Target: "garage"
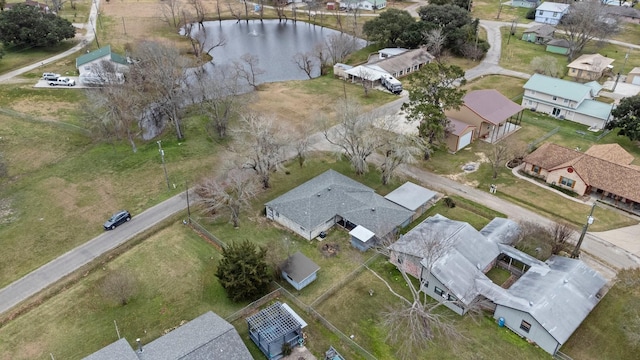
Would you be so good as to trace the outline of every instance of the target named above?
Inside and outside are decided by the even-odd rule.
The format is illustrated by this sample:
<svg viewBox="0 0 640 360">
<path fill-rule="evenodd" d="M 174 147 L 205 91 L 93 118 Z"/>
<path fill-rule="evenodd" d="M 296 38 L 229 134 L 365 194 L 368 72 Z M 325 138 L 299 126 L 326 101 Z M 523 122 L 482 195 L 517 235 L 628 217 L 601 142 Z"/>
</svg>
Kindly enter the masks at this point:
<svg viewBox="0 0 640 360">
<path fill-rule="evenodd" d="M 461 150 L 462 149 L 471 143 L 473 131 L 471 131 L 463 135 L 459 138 L 457 150 Z"/>
<path fill-rule="evenodd" d="M 635 67 L 628 73 L 625 82 L 628 83 L 635 85 L 640 85 L 640 67 Z"/>
</svg>

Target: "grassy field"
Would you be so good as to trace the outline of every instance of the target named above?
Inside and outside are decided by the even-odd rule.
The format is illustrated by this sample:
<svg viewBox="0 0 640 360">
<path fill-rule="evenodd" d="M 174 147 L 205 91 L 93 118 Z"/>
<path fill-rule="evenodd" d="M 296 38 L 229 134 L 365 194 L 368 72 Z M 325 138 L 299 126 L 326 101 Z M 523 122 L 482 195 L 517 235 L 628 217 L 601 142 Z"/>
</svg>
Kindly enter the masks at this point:
<svg viewBox="0 0 640 360">
<path fill-rule="evenodd" d="M 484 0 L 482 1 L 474 0 L 472 8 L 472 17 L 485 20 L 502 21 L 508 22 L 516 20 L 519 23 L 528 23 L 532 21 L 525 18 L 525 16 L 529 9 L 509 6 L 500 1 L 492 1 Z"/>
<path fill-rule="evenodd" d="M 501 28 L 502 38 L 502 49 L 500 61 L 500 66 L 508 69 L 530 73 L 532 72 L 530 64 L 534 57 L 549 56 L 557 60 L 558 68 L 561 74 L 566 74 L 567 57 L 563 55 L 555 54 L 545 51 L 545 46 L 521 40 L 523 29 L 518 29 L 514 36 L 510 36 L 508 27 Z"/>
</svg>

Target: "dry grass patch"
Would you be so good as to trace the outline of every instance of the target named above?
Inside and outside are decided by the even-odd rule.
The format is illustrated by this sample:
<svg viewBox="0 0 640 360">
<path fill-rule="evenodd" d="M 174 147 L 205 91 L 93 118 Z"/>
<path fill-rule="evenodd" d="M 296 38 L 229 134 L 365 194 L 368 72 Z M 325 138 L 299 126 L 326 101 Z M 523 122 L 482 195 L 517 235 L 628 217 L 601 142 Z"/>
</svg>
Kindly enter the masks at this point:
<svg viewBox="0 0 640 360">
<path fill-rule="evenodd" d="M 52 101 L 46 102 L 46 106 L 43 106 L 42 101 L 35 100 L 32 98 L 15 101 L 11 104 L 11 108 L 19 112 L 35 116 L 42 120 L 49 121 L 58 121 L 61 119 L 55 115 L 66 112 L 74 112 L 78 110 L 78 105 L 74 103 L 61 101 Z"/>
</svg>

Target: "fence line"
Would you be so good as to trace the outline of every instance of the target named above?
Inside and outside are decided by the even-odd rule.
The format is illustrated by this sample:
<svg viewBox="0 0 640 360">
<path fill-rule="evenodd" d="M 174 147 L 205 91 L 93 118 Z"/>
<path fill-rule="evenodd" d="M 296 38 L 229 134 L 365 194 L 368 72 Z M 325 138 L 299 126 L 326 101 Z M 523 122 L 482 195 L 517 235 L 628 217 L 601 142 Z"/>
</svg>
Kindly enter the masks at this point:
<svg viewBox="0 0 640 360">
<path fill-rule="evenodd" d="M 609 133 L 612 131 L 608 129 L 605 130 L 601 133 L 603 134 L 601 134 L 596 137 L 596 141 L 599 141 L 600 140 Z"/>
<path fill-rule="evenodd" d="M 372 360 L 377 360 L 377 358 L 332 324 L 330 321 L 325 318 L 312 307 L 307 305 L 285 289 L 280 286 L 279 290 L 284 297 L 293 302 L 299 307 L 301 308 L 316 320 L 337 336 L 344 341 L 358 353 L 367 359 Z"/>
<path fill-rule="evenodd" d="M 269 301 L 270 301 L 277 297 L 281 294 L 280 290 L 279 288 L 253 302 L 249 304 L 243 308 L 228 316 L 226 319 L 230 323 L 235 321 L 260 307 Z"/>
<path fill-rule="evenodd" d="M 531 151 L 541 142 L 547 139 L 558 132 L 560 129 L 560 127 L 556 127 L 556 128 L 550 131 L 541 137 L 533 141 L 532 143 L 528 144 L 528 148 L 530 152 Z"/>
<path fill-rule="evenodd" d="M 212 234 L 207 230 L 200 224 L 192 218 L 190 216 L 189 220 L 191 226 L 195 228 L 196 232 L 197 231 L 211 241 L 218 245 L 221 249 L 225 249 L 227 246 L 227 244 Z"/>
<path fill-rule="evenodd" d="M 317 298 L 310 304 L 310 307 L 316 307 L 341 288 L 365 270 L 366 266 L 368 265 L 381 254 L 377 253 L 371 257 L 338 282 Z"/>
</svg>

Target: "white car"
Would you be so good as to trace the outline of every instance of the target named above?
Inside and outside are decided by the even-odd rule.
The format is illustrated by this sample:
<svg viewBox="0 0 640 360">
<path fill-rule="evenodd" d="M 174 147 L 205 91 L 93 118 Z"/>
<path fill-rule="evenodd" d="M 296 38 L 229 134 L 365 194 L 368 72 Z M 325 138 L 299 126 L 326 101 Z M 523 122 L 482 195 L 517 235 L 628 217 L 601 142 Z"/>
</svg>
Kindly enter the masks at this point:
<svg viewBox="0 0 640 360">
<path fill-rule="evenodd" d="M 57 80 L 62 75 L 55 73 L 45 72 L 42 77 L 43 79 L 48 81 Z"/>
<path fill-rule="evenodd" d="M 76 85 L 75 80 L 71 79 L 67 77 L 60 77 L 59 79 L 47 81 L 50 86 L 59 86 L 57 85 L 64 86 L 74 86 Z"/>
</svg>

